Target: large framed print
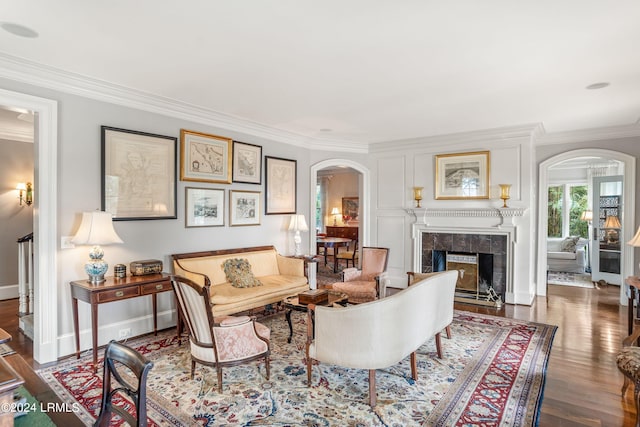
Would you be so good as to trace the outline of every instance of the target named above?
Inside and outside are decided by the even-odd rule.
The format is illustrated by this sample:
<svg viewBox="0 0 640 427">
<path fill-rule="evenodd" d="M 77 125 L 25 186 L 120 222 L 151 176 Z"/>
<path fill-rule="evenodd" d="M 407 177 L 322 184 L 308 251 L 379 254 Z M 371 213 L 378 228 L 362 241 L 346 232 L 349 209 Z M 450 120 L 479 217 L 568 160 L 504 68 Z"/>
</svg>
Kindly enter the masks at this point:
<svg viewBox="0 0 640 427">
<path fill-rule="evenodd" d="M 180 135 L 181 149 L 180 179 L 184 181 L 192 181 L 216 183 L 231 183 L 231 175 L 232 167 L 231 163 L 232 139 L 220 136 L 212 135 L 204 133 L 181 129 Z"/>
<path fill-rule="evenodd" d="M 262 168 L 262 146 L 235 141 L 233 143 L 233 182 L 255 184 L 261 184 Z"/>
<path fill-rule="evenodd" d="M 220 189 L 197 188 L 185 187 L 185 227 L 199 227 L 224 226 L 224 190 Z"/>
<path fill-rule="evenodd" d="M 276 214 L 296 214 L 297 164 L 296 160 L 292 160 L 274 157 L 266 156 L 265 161 L 266 176 L 265 179 L 266 192 L 265 201 L 265 212 L 267 215 Z"/>
<path fill-rule="evenodd" d="M 176 168 L 177 138 L 105 126 L 101 126 L 102 164 L 102 210 L 110 212 L 115 220 L 176 219 Z"/>
<path fill-rule="evenodd" d="M 260 225 L 260 191 L 246 191 L 230 190 L 229 193 L 230 226 L 239 226 Z"/>
<path fill-rule="evenodd" d="M 489 199 L 489 184 L 490 162 L 489 151 L 474 152 L 451 154 L 436 155 L 435 182 L 436 182 L 435 193 L 435 199 L 440 200 L 467 199 Z"/>
<path fill-rule="evenodd" d="M 344 220 L 347 221 L 354 220 L 358 221 L 359 209 L 359 197 L 342 197 L 342 215 Z"/>
</svg>

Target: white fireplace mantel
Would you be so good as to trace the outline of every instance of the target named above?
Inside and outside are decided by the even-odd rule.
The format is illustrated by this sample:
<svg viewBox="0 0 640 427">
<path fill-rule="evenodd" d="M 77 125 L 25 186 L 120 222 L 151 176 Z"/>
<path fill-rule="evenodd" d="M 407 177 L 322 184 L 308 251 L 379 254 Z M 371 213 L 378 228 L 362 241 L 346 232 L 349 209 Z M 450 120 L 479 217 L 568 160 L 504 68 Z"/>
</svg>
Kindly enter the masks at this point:
<svg viewBox="0 0 640 427">
<path fill-rule="evenodd" d="M 417 223 L 427 223 L 427 218 L 433 217 L 477 218 L 497 218 L 501 221 L 495 226 L 500 226 L 505 224 L 505 219 L 513 224 L 514 217 L 523 217 L 527 208 L 511 207 L 505 208 L 412 208 L 406 209 L 406 212 L 414 216 Z"/>
</svg>

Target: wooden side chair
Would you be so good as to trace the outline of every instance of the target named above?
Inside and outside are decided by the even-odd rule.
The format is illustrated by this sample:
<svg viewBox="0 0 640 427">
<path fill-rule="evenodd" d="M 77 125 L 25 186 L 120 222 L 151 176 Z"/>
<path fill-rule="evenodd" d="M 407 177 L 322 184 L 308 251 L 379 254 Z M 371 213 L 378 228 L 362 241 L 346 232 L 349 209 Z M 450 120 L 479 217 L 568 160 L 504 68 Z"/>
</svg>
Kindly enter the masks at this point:
<svg viewBox="0 0 640 427">
<path fill-rule="evenodd" d="M 134 349 L 112 340 L 106 347 L 104 359 L 103 388 L 100 413 L 93 427 L 104 426 L 109 426 L 113 411 L 131 426 L 147 426 L 146 397 L 146 381 L 149 370 L 153 367 L 153 363 L 149 361 Z M 136 411 L 135 417 L 122 407 L 113 404 L 114 397 L 118 394 L 124 394 L 133 400 Z M 138 380 L 137 386 L 133 386 L 123 379 L 124 372 L 135 374 Z M 112 377 L 120 386 L 112 389 Z"/>
<path fill-rule="evenodd" d="M 385 295 L 385 280 L 388 258 L 389 248 L 367 247 L 362 247 L 361 271 L 355 268 L 348 268 L 342 271 L 342 282 L 336 282 L 331 285 L 332 289 L 349 295 L 349 302 L 354 304 L 373 301 Z"/>
<path fill-rule="evenodd" d="M 341 260 L 346 261 L 346 268 L 349 268 L 349 262 L 351 262 L 351 266 L 355 268 L 356 267 L 355 263 L 358 255 L 358 244 L 357 240 L 353 240 L 349 245 L 348 250 L 343 252 L 338 252 L 335 256 L 335 261 L 337 266 L 339 266 Z"/>
<path fill-rule="evenodd" d="M 247 316 L 223 316 L 214 320 L 210 299 L 210 294 L 208 286 L 202 286 L 184 277 L 173 275 L 171 280 L 181 314 L 181 319 L 187 327 L 189 334 L 191 361 L 191 376 L 193 380 L 196 363 L 216 367 L 218 386 L 218 392 L 222 392 L 222 367 L 236 365 L 264 358 L 267 380 L 270 375 L 270 329 Z"/>
</svg>

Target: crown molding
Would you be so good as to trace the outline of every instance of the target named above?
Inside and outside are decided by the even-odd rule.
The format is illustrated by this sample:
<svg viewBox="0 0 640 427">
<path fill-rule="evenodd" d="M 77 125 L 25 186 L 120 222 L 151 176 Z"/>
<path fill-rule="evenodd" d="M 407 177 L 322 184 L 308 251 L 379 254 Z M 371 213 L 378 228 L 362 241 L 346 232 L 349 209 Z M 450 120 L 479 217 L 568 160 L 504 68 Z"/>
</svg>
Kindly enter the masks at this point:
<svg viewBox="0 0 640 427">
<path fill-rule="evenodd" d="M 21 130 L 11 129 L 4 127 L 6 128 L 0 128 L 0 139 L 3 140 L 31 143 L 35 142 L 34 141 L 34 136 L 33 131 Z"/>
<path fill-rule="evenodd" d="M 543 132 L 535 138 L 536 145 L 546 145 L 572 143 L 617 139 L 640 136 L 640 119 L 636 123 L 628 125 L 614 126 L 597 128 L 593 128 L 562 132 L 549 133 Z"/>
<path fill-rule="evenodd" d="M 63 70 L 6 54 L 0 52 L 0 77 L 20 82 L 114 104 L 190 121 L 239 133 L 267 139 L 313 150 L 331 150 L 329 151 L 364 153 L 368 152 L 368 144 L 350 141 L 315 138 L 282 130 L 262 124 L 179 101 Z"/>
<path fill-rule="evenodd" d="M 437 149 L 442 148 L 448 148 L 467 145 L 472 143 L 485 142 L 508 142 L 525 139 L 532 141 L 536 135 L 543 131 L 542 124 L 537 123 L 514 126 L 488 129 L 466 132 L 431 136 L 370 144 L 370 153 L 381 153 L 400 150 L 417 150 L 422 149 L 426 146 Z"/>
</svg>

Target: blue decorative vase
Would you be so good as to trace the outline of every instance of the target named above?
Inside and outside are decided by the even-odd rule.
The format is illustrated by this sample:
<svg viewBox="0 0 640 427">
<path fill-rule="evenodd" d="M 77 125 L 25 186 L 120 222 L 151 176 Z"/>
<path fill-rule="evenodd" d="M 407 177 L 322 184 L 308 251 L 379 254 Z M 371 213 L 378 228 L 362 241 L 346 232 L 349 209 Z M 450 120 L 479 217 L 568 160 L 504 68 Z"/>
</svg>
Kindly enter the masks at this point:
<svg viewBox="0 0 640 427">
<path fill-rule="evenodd" d="M 89 281 L 93 284 L 99 284 L 105 282 L 104 276 L 108 269 L 108 264 L 103 260 L 104 252 L 100 246 L 96 245 L 97 246 L 93 246 L 89 254 L 90 258 L 85 264 L 85 271 L 89 277 Z"/>
</svg>

